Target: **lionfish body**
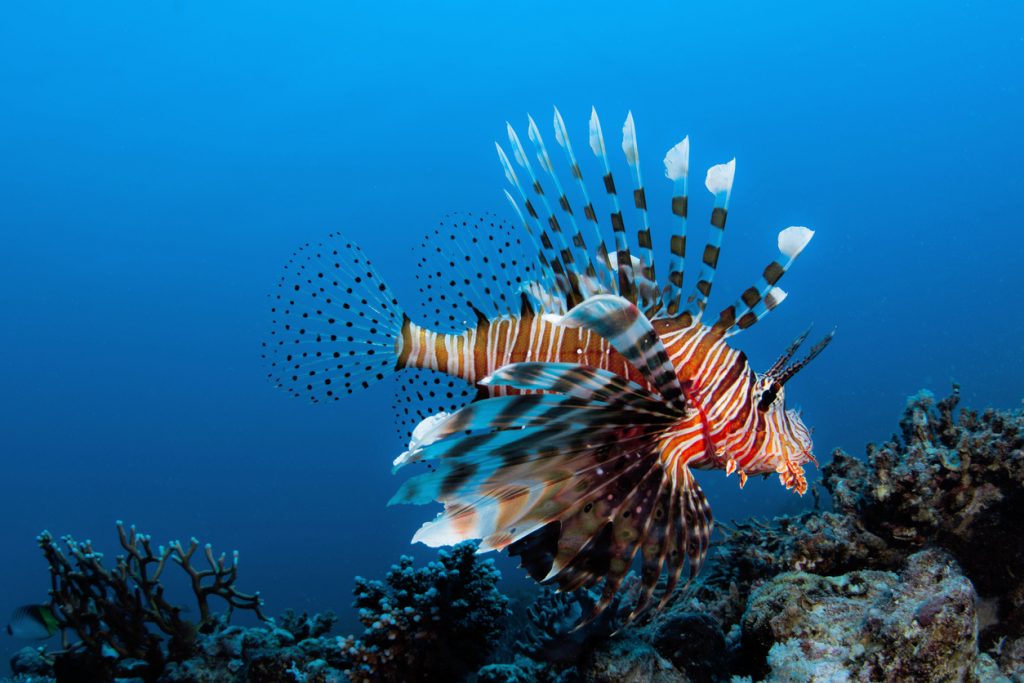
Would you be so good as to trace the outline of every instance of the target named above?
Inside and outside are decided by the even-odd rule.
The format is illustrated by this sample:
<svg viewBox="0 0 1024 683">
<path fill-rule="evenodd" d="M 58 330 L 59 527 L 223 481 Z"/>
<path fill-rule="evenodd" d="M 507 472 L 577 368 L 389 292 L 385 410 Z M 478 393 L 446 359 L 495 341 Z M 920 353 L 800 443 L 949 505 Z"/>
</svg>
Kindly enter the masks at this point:
<svg viewBox="0 0 1024 683">
<path fill-rule="evenodd" d="M 412 382 L 399 408 L 415 427 L 408 449 L 395 460 L 395 467 L 426 460 L 432 469 L 405 482 L 391 502 L 444 503 L 444 512 L 419 530 L 413 539 L 434 546 L 481 538 L 481 550 L 508 549 L 536 579 L 570 590 L 605 580 L 596 614 L 609 604 L 639 552 L 643 588 L 634 615 L 647 606 L 661 575 L 668 574 L 662 602 L 673 592 L 688 560 L 692 579 L 705 559 L 712 523 L 710 508 L 692 470 L 721 468 L 745 482 L 748 475 L 777 472 L 786 488 L 806 491 L 802 465 L 812 459 L 810 434 L 797 413 L 784 408 L 784 384 L 830 342 L 830 334 L 799 362 L 790 364 L 804 333 L 766 373 L 754 373 L 743 353 L 730 347 L 726 339 L 756 323 L 786 297 L 776 285 L 814 233 L 800 226 L 779 233 L 779 254 L 752 285 L 711 324 L 703 322 L 725 227 L 735 162 L 711 167 L 705 184 L 715 197 L 710 232 L 694 292 L 684 300 L 682 291 L 688 206 L 689 141 L 684 138 L 665 158 L 666 175 L 675 182 L 671 208 L 677 223 L 671 240 L 668 284 L 662 289 L 657 280 L 632 115 L 626 118 L 622 145 L 633 181 L 633 201 L 641 221 L 633 254 L 597 114 L 590 116 L 590 147 L 601 164 L 614 240 L 609 250 L 601 236 L 597 214 L 561 117 L 555 110 L 555 135 L 584 206 L 575 212 L 533 119 L 528 132 L 542 173 L 538 174 L 513 128 L 508 128 L 513 161 L 499 145 L 498 155 L 513 192 L 505 192 L 525 230 L 513 231 L 490 217 L 467 217 L 429 235 L 422 247 L 420 290 L 435 306 L 436 318 L 427 326 L 411 321 L 357 246 L 335 235 L 326 243 L 304 245 L 287 266 L 274 307 L 276 329 L 268 345 L 272 379 L 291 392 L 317 401 L 335 400 L 393 372 L 429 371 L 423 383 Z M 441 374 L 465 383 L 462 392 Z M 557 197 L 550 201 L 540 175 Z"/>
</svg>

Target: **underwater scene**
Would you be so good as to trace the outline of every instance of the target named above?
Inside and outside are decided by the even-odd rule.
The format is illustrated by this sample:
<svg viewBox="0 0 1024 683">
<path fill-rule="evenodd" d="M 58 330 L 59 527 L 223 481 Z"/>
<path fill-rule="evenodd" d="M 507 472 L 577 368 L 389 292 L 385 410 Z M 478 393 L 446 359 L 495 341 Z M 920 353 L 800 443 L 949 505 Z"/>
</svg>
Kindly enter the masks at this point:
<svg viewBox="0 0 1024 683">
<path fill-rule="evenodd" d="M 0 279 L 3 295 L 0 433 L 0 682 L 329 683 L 351 682 L 584 683 L 1024 682 L 1024 375 L 1021 276 L 1024 260 L 1024 5 L 1014 2 L 295 2 L 115 1 L 100 3 L 8 3 L 0 15 Z"/>
</svg>

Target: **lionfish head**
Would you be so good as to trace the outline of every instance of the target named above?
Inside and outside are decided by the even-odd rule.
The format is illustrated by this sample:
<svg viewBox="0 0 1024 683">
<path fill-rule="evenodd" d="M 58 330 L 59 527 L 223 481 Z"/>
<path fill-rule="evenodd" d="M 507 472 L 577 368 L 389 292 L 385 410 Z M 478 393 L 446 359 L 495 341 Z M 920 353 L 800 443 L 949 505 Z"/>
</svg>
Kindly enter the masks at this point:
<svg viewBox="0 0 1024 683">
<path fill-rule="evenodd" d="M 768 371 L 759 377 L 755 393 L 756 409 L 764 415 L 765 434 L 763 444 L 764 453 L 761 459 L 763 471 L 773 470 L 779 474 L 781 483 L 788 489 L 792 489 L 801 495 L 807 491 L 807 485 L 803 465 L 809 462 L 818 463 L 814 457 L 811 430 L 805 425 L 799 410 L 785 408 L 785 384 L 801 369 L 817 356 L 831 341 L 834 331 L 813 346 L 809 354 L 801 360 L 790 364 L 793 355 L 809 334 L 809 330 L 798 337 Z"/>
</svg>

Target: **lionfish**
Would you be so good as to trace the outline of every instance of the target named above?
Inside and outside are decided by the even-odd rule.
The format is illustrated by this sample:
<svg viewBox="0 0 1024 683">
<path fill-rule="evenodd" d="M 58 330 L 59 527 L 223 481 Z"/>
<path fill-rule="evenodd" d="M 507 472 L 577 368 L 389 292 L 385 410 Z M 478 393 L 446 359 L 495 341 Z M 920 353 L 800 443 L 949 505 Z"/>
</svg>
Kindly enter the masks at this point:
<svg viewBox="0 0 1024 683">
<path fill-rule="evenodd" d="M 756 373 L 726 340 L 756 323 L 786 298 L 777 284 L 813 236 L 806 227 L 789 227 L 778 233 L 779 254 L 753 283 L 709 325 L 704 315 L 718 263 L 735 170 L 735 160 L 711 167 L 704 183 L 715 198 L 695 289 L 684 298 L 683 283 L 688 213 L 689 137 L 670 149 L 664 159 L 665 175 L 674 183 L 671 204 L 674 223 L 666 285 L 657 281 L 646 199 L 632 113 L 624 121 L 622 147 L 631 177 L 639 227 L 632 251 L 599 118 L 591 111 L 588 143 L 601 168 L 613 237 L 611 252 L 602 237 L 599 219 L 560 113 L 554 109 L 554 134 L 583 205 L 582 216 L 574 209 L 535 121 L 527 120 L 534 162 L 511 125 L 506 125 L 511 156 L 496 142 L 498 157 L 510 187 L 504 191 L 523 229 L 514 230 L 490 215 L 453 217 L 425 239 L 417 280 L 436 316 L 427 326 L 409 319 L 360 247 L 339 235 L 301 247 L 288 263 L 273 302 L 274 329 L 265 345 L 271 380 L 291 393 L 317 401 L 337 400 L 390 374 L 417 369 L 397 404 L 412 433 L 408 449 L 395 460 L 395 469 L 414 462 L 428 462 L 429 470 L 404 482 L 391 503 L 443 503 L 444 511 L 420 528 L 413 539 L 433 547 L 480 538 L 479 551 L 506 549 L 534 579 L 567 591 L 604 582 L 590 619 L 611 603 L 639 551 L 641 588 L 630 619 L 652 604 L 656 586 L 662 585 L 659 609 L 675 590 L 688 560 L 690 581 L 698 573 L 708 551 L 712 512 L 693 471 L 715 469 L 737 474 L 741 488 L 749 475 L 778 473 L 783 486 L 803 494 L 807 487 L 802 465 L 813 459 L 810 433 L 797 411 L 785 409 L 785 384 L 831 341 L 830 333 L 799 362 L 790 363 L 807 333 L 800 336 L 765 373 Z"/>
</svg>

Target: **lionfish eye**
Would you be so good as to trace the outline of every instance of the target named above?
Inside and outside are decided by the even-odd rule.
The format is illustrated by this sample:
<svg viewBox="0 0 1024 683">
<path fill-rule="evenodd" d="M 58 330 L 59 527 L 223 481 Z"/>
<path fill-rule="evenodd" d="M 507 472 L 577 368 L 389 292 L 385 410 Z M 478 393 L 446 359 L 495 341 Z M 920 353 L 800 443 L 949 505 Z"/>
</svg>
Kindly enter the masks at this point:
<svg viewBox="0 0 1024 683">
<path fill-rule="evenodd" d="M 757 408 L 761 412 L 766 412 L 775 400 L 777 396 L 777 392 L 774 386 L 772 386 L 765 390 L 761 395 Z"/>
</svg>

